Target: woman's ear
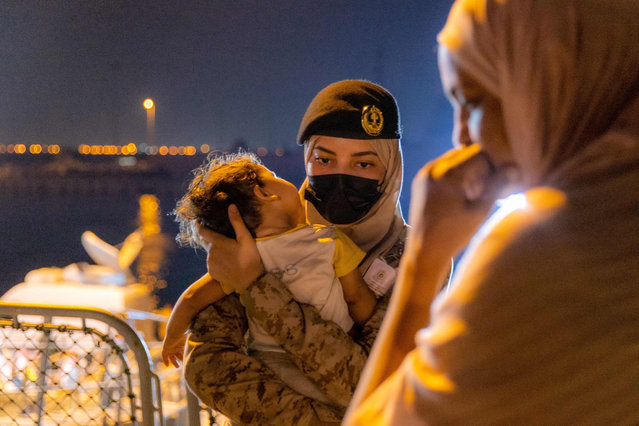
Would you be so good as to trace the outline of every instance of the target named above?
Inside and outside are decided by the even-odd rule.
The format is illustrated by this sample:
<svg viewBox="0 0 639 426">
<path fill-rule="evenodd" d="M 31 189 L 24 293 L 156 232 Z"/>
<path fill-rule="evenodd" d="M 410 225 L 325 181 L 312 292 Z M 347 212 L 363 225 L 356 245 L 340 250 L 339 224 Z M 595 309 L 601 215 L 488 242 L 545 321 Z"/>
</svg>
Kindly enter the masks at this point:
<svg viewBox="0 0 639 426">
<path fill-rule="evenodd" d="M 262 187 L 256 184 L 253 189 L 254 191 L 255 196 L 261 201 L 273 201 L 278 200 L 281 198 L 279 195 L 270 193 L 265 187 Z"/>
</svg>

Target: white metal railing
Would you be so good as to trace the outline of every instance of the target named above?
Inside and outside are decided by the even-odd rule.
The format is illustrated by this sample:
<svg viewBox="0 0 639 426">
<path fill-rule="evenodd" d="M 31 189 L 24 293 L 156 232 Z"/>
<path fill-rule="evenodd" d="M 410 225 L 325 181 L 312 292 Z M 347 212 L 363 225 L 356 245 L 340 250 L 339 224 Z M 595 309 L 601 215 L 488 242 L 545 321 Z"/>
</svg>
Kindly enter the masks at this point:
<svg viewBox="0 0 639 426">
<path fill-rule="evenodd" d="M 122 425 L 183 425 L 200 426 L 200 402 L 185 388 L 180 370 L 154 368 L 149 348 L 133 327 L 122 318 L 102 310 L 88 307 L 68 307 L 0 302 L 0 424 L 26 424 L 49 425 L 77 424 Z M 161 320 L 166 319 L 153 314 L 135 311 L 128 320 Z"/>
</svg>

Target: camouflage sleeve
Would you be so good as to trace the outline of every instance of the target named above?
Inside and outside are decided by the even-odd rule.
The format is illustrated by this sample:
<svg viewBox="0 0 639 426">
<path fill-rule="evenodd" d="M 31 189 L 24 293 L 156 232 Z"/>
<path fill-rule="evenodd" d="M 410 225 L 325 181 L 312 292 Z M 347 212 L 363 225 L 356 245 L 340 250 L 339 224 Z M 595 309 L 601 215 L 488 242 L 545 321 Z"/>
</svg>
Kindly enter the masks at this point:
<svg viewBox="0 0 639 426">
<path fill-rule="evenodd" d="M 185 378 L 191 390 L 207 405 L 228 417 L 235 424 L 250 425 L 279 424 L 320 425 L 329 424 L 336 425 L 340 422 L 342 411 L 300 395 L 285 385 L 268 367 L 246 354 L 244 342 L 244 335 L 247 329 L 246 315 L 236 295 L 230 295 L 207 307 L 196 316 L 189 339 L 184 368 Z"/>
<path fill-rule="evenodd" d="M 313 306 L 297 302 L 286 286 L 272 274 L 266 274 L 239 296 L 249 316 L 255 319 L 291 356 L 302 372 L 324 392 L 328 399 L 345 408 L 351 399 L 386 310 L 388 298 L 381 299 L 372 316 L 363 327 L 360 337 L 355 341 L 333 322 L 324 320 Z"/>
</svg>

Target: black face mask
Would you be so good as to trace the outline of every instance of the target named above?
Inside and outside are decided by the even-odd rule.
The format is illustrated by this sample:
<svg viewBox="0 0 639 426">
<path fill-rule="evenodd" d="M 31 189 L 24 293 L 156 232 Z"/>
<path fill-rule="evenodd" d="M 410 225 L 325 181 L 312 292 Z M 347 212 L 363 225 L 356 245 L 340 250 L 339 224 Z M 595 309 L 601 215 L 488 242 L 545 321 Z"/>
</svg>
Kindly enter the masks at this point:
<svg viewBox="0 0 639 426">
<path fill-rule="evenodd" d="M 320 214 L 328 221 L 334 224 L 350 224 L 362 218 L 372 207 L 380 197 L 377 180 L 342 174 L 308 176 L 309 184 L 305 191 L 305 199 L 311 202 Z"/>
</svg>

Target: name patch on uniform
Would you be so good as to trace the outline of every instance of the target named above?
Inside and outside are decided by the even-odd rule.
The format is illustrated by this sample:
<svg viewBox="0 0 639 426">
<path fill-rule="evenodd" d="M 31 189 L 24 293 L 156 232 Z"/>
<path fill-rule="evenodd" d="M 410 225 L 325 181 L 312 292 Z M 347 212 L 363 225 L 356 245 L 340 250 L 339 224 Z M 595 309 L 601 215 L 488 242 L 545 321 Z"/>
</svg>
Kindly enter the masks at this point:
<svg viewBox="0 0 639 426">
<path fill-rule="evenodd" d="M 368 269 L 363 278 L 369 287 L 378 297 L 385 294 L 395 281 L 397 274 L 397 270 L 378 258 L 376 258 Z"/>
</svg>

